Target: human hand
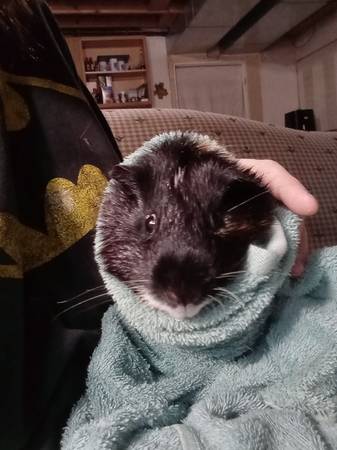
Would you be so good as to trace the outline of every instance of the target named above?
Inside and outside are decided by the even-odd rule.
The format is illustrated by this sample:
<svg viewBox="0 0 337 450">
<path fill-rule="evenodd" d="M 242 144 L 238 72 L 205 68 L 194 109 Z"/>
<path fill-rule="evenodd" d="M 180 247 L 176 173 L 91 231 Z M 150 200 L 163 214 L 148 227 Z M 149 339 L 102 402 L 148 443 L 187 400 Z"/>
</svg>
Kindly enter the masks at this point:
<svg viewBox="0 0 337 450">
<path fill-rule="evenodd" d="M 249 169 L 261 177 L 262 181 L 268 186 L 275 198 L 279 200 L 287 207 L 296 214 L 303 216 L 310 216 L 316 214 L 319 206 L 317 200 L 308 192 L 304 186 L 283 167 L 275 161 L 271 160 L 243 159 L 239 159 L 239 163 L 244 169 Z M 296 260 L 292 269 L 292 276 L 297 277 L 302 275 L 309 255 L 308 236 L 304 222 L 302 222 L 300 232 L 300 241 Z"/>
</svg>

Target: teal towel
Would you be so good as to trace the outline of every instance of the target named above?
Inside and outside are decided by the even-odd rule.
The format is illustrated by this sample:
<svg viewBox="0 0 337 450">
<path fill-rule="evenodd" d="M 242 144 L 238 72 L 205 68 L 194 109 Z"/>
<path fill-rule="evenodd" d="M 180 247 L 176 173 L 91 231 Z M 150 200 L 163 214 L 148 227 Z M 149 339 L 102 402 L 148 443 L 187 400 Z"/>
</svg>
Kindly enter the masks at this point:
<svg viewBox="0 0 337 450">
<path fill-rule="evenodd" d="M 194 318 L 179 321 L 141 303 L 126 286 L 100 268 L 107 287 L 117 303 L 109 308 L 103 319 L 101 340 L 92 357 L 88 372 L 86 393 L 74 408 L 64 433 L 62 443 L 62 450 L 138 449 L 187 450 L 212 449 L 238 450 L 337 449 L 337 248 L 325 249 L 313 255 L 303 278 L 296 282 L 288 277 L 296 253 L 299 219 L 284 209 L 279 209 L 271 240 L 263 247 L 252 245 L 249 249 L 245 272 L 229 287 L 232 293 L 207 306 Z"/>
</svg>

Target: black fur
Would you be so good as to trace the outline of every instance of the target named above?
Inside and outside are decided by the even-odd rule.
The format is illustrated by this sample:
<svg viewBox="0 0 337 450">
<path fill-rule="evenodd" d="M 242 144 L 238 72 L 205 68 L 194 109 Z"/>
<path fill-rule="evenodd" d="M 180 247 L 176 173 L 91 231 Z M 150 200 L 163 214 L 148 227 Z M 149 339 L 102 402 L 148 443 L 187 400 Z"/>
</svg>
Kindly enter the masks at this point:
<svg viewBox="0 0 337 450">
<path fill-rule="evenodd" d="M 156 150 L 144 156 L 131 166 L 116 166 L 112 172 L 112 193 L 105 195 L 101 209 L 99 225 L 102 241 L 100 255 L 108 271 L 132 286 L 136 291 L 144 287 L 161 301 L 174 305 L 198 304 L 217 286 L 224 285 L 226 280 L 216 278 L 221 274 L 242 269 L 247 249 L 252 241 L 265 238 L 272 222 L 274 203 L 272 196 L 254 175 L 239 168 L 236 162 L 220 153 L 208 150 L 187 133 L 157 144 Z M 147 227 L 146 217 L 156 214 L 157 224 L 153 227 Z"/>
</svg>

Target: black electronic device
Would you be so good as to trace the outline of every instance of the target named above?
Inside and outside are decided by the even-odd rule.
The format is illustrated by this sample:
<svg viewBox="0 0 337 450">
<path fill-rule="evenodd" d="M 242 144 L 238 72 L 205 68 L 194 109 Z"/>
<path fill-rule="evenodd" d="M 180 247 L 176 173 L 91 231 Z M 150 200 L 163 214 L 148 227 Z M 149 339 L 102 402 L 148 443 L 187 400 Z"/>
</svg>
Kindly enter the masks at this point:
<svg viewBox="0 0 337 450">
<path fill-rule="evenodd" d="M 302 130 L 307 131 L 315 131 L 316 129 L 315 122 L 314 113 L 312 109 L 297 109 L 299 110 L 292 111 L 285 114 L 285 127 Z"/>
</svg>

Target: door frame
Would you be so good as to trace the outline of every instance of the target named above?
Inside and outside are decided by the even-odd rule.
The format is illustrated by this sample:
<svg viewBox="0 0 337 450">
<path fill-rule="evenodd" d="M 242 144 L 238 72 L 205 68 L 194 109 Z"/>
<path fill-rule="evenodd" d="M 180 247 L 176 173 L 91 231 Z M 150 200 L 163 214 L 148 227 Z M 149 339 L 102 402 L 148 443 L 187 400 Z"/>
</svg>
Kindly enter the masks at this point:
<svg viewBox="0 0 337 450">
<path fill-rule="evenodd" d="M 243 117 L 249 118 L 249 100 L 247 86 L 247 76 L 246 63 L 242 61 L 232 60 L 234 61 L 205 61 L 177 62 L 173 62 L 171 66 L 171 73 L 172 93 L 173 107 L 180 108 L 179 103 L 178 93 L 176 72 L 177 68 L 182 67 L 196 67 L 229 66 L 240 66 L 242 71 L 243 104 L 244 113 Z"/>
</svg>

